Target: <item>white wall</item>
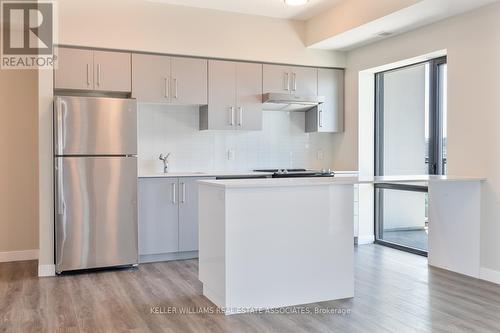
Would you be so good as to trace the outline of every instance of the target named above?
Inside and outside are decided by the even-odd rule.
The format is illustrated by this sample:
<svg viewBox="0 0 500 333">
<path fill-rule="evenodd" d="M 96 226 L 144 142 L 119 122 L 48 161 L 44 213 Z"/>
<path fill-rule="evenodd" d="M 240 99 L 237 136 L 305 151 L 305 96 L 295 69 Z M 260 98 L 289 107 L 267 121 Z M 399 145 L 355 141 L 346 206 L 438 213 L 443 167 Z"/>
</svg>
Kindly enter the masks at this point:
<svg viewBox="0 0 500 333">
<path fill-rule="evenodd" d="M 500 272 L 500 144 L 500 133 L 498 126 L 500 118 L 500 4 L 497 3 L 396 37 L 349 52 L 346 75 L 346 132 L 344 136 L 335 138 L 335 157 L 334 164 L 336 168 L 356 169 L 358 164 L 357 148 L 358 126 L 357 122 L 358 108 L 358 80 L 360 71 L 445 49 L 447 50 L 448 60 L 448 158 L 449 175 L 484 176 L 488 178 L 483 195 L 483 223 L 481 227 L 482 266 Z"/>
<path fill-rule="evenodd" d="M 306 49 L 305 44 L 305 22 L 294 21 L 180 6 L 167 5 L 161 2 L 138 0 L 58 0 L 59 18 L 59 43 L 64 44 L 146 51 L 201 56 L 320 66 L 345 67 L 345 54 L 336 52 Z"/>
<path fill-rule="evenodd" d="M 172 172 L 181 171 L 233 171 L 269 168 L 306 168 L 325 169 L 332 168 L 333 153 L 330 149 L 334 134 L 322 133 L 304 133 L 305 112 L 295 112 L 267 111 L 263 114 L 263 131 L 198 131 L 199 115 L 198 108 L 193 106 L 170 106 L 150 104 L 140 104 L 139 109 L 138 138 L 139 160 L 139 174 L 148 174 L 162 172 L 162 163 L 158 158 L 159 154 L 171 152 L 170 167 Z M 229 161 L 227 152 L 230 148 L 234 153 L 234 159 Z M 318 152 L 323 155 L 322 159 L 318 159 Z"/>
<path fill-rule="evenodd" d="M 38 247 L 38 204 L 37 200 L 38 176 L 36 171 L 38 154 L 37 140 L 38 136 L 37 126 L 37 80 L 38 72 L 34 70 L 8 70 L 2 69 L 0 73 L 0 170 L 0 261 L 7 261 L 19 258 L 26 260 L 35 259 Z"/>
</svg>

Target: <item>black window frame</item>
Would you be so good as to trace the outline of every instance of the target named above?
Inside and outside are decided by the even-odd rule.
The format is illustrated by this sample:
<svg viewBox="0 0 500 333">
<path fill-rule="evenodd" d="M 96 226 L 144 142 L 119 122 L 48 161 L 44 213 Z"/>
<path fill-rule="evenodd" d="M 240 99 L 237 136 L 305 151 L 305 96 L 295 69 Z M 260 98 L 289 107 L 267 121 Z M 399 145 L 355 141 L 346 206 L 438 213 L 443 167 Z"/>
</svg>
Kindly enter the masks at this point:
<svg viewBox="0 0 500 333">
<path fill-rule="evenodd" d="M 440 175 L 444 174 L 446 161 L 443 157 L 443 131 L 444 125 L 443 110 L 441 110 L 442 100 L 441 88 L 439 83 L 441 82 L 439 66 L 447 63 L 447 56 L 437 58 L 416 63 L 381 72 L 375 74 L 375 131 L 374 150 L 375 154 L 374 173 L 375 176 L 383 176 L 382 172 L 384 168 L 383 162 L 384 132 L 384 75 L 391 72 L 424 64 L 429 64 L 429 146 L 428 175 Z M 374 184 L 374 219 L 375 243 L 424 256 L 428 255 L 427 251 L 385 241 L 380 237 L 383 229 L 383 189 L 392 190 L 411 191 L 428 193 L 428 187 L 404 184 L 392 183 Z"/>
</svg>

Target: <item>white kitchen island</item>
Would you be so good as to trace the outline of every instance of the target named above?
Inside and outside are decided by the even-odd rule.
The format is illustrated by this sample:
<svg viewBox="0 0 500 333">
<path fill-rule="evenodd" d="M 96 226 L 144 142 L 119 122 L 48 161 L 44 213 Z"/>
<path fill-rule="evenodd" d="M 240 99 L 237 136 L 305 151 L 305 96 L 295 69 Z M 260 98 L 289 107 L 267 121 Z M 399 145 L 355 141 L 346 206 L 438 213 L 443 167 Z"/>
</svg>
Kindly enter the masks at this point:
<svg viewBox="0 0 500 333">
<path fill-rule="evenodd" d="M 429 265 L 483 279 L 480 257 L 481 201 L 481 189 L 485 179 L 476 177 L 430 176 L 402 176 L 398 177 L 344 178 L 298 178 L 223 180 L 199 181 L 199 278 L 203 285 L 203 294 L 228 314 L 354 297 L 353 254 L 353 189 L 355 184 L 406 183 L 421 183 L 429 188 Z"/>
<path fill-rule="evenodd" d="M 357 178 L 293 178 L 289 179 L 258 179 L 199 181 L 199 277 L 203 285 L 203 294 L 228 314 L 354 297 L 353 250 L 353 185 L 359 182 Z"/>
</svg>

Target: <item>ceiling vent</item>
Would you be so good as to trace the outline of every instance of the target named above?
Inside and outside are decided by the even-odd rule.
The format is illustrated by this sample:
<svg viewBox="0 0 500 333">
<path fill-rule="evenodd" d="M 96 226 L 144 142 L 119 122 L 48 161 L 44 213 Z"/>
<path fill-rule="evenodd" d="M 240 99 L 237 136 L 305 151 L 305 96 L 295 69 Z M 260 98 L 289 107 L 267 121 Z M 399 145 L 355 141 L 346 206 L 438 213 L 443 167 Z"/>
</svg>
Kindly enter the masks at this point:
<svg viewBox="0 0 500 333">
<path fill-rule="evenodd" d="M 388 37 L 392 35 L 392 33 L 391 32 L 387 32 L 383 31 L 384 32 L 380 32 L 376 34 L 376 37 Z"/>
</svg>

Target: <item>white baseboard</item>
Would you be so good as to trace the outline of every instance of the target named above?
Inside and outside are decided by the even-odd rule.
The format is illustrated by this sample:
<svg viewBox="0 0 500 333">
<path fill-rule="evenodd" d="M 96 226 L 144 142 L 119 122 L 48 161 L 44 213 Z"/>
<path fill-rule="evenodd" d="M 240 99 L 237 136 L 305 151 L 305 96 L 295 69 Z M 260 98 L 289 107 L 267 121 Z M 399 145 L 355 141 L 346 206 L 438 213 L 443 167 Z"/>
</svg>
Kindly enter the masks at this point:
<svg viewBox="0 0 500 333">
<path fill-rule="evenodd" d="M 16 251 L 4 252 L 0 252 L 0 262 L 8 262 L 19 261 L 34 260 L 38 259 L 38 254 L 39 250 L 38 249 L 35 249 L 31 250 Z"/>
<path fill-rule="evenodd" d="M 359 235 L 358 238 L 358 245 L 371 244 L 375 242 L 375 239 L 373 235 L 363 235 L 365 236 Z"/>
<path fill-rule="evenodd" d="M 498 271 L 482 267 L 480 269 L 480 279 L 488 281 L 496 284 L 500 284 L 500 271 Z"/>
<path fill-rule="evenodd" d="M 55 265 L 51 264 L 47 264 L 49 265 L 39 265 L 38 268 L 38 276 L 41 277 L 46 277 L 55 276 Z"/>
</svg>

